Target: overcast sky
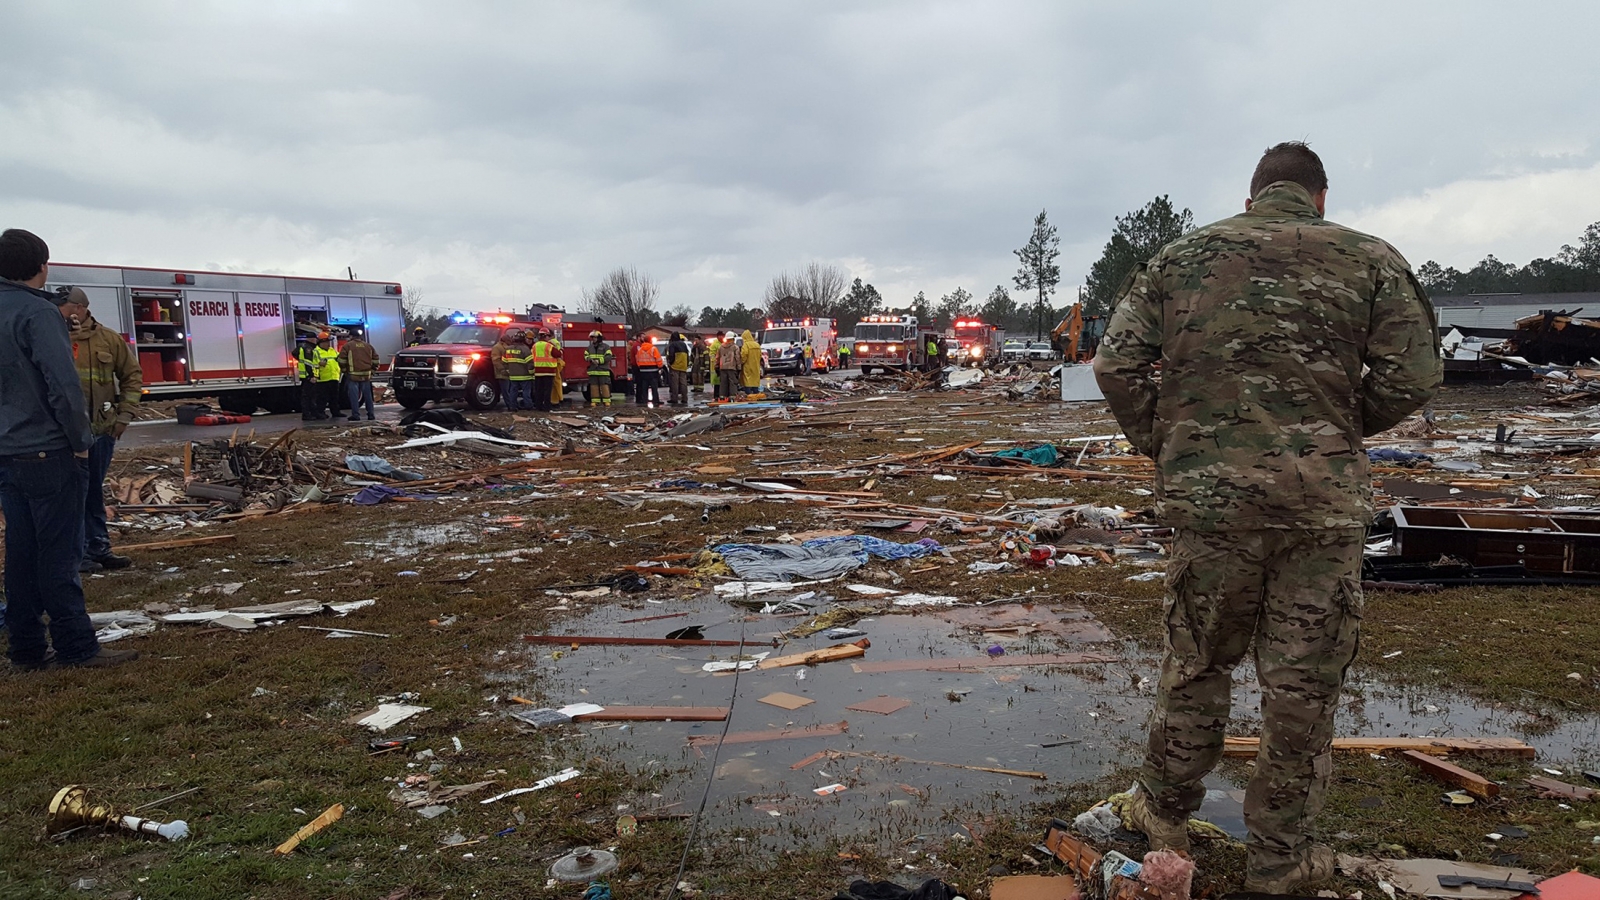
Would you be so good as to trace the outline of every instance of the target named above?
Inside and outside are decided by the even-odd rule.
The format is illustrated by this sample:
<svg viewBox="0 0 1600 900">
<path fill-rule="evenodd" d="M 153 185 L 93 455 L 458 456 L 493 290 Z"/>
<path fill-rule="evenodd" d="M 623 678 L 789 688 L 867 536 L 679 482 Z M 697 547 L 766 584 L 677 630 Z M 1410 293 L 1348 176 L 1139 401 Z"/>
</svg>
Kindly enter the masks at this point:
<svg viewBox="0 0 1600 900">
<path fill-rule="evenodd" d="M 660 281 L 663 306 L 756 305 L 772 275 L 817 259 L 873 282 L 892 304 L 962 286 L 980 297 L 1009 278 L 1040 208 L 1062 232 L 1062 294 L 1071 295 L 1108 237 L 1114 217 L 1165 193 L 1205 223 L 1238 210 L 1259 152 L 1280 139 L 1309 139 L 1330 171 L 1329 217 L 1390 239 L 1417 265 L 1430 258 L 1465 269 L 1489 252 L 1515 263 L 1553 253 L 1600 217 L 1599 7 L 1592 3 L 1143 3 L 507 2 L 0 2 L 7 40 L 0 62 L 0 226 L 30 228 L 46 238 L 57 261 L 267 272 L 399 280 L 444 310 L 542 302 L 576 308 L 580 293 L 617 265 L 633 265 Z"/>
</svg>

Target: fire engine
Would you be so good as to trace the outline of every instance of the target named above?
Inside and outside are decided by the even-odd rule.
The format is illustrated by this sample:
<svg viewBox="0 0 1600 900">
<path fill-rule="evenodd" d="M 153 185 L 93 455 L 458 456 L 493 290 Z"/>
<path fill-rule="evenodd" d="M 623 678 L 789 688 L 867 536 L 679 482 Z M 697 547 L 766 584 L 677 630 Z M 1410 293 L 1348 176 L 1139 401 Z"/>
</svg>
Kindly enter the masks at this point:
<svg viewBox="0 0 1600 900">
<path fill-rule="evenodd" d="M 262 407 L 275 414 L 299 409 L 298 375 L 293 357 L 296 333 L 312 334 L 325 329 L 339 336 L 361 331 L 383 361 L 391 359 L 404 343 L 401 285 L 391 282 L 324 279 L 169 269 L 51 263 L 47 288 L 79 287 L 89 296 L 91 313 L 98 322 L 123 334 L 136 351 L 143 377 L 143 394 L 152 398 L 216 397 L 220 406 L 230 413 L 249 414 Z"/>
<path fill-rule="evenodd" d="M 955 319 L 951 331 L 954 345 L 950 357 L 959 365 L 981 366 L 990 365 L 998 359 L 1002 334 L 1000 330 L 975 318 Z"/>
<path fill-rule="evenodd" d="M 777 374 L 801 374 L 804 367 L 803 347 L 809 343 L 813 351 L 813 371 L 825 372 L 837 367 L 837 335 L 835 319 L 809 317 L 802 319 L 766 320 L 759 341 L 769 372 Z"/>
<path fill-rule="evenodd" d="M 397 400 L 405 409 L 419 409 L 431 400 L 437 403 L 463 401 L 472 409 L 488 410 L 501 401 L 490 348 L 509 330 L 532 331 L 547 329 L 562 342 L 561 371 L 566 390 L 588 391 L 588 367 L 584 355 L 592 331 L 599 330 L 613 351 L 612 375 L 619 394 L 625 394 L 628 370 L 626 356 L 627 326 L 621 317 L 583 315 L 570 318 L 558 307 L 532 306 L 524 316 L 505 312 L 454 312 L 450 324 L 432 342 L 405 348 L 396 358 L 391 381 Z"/>
<path fill-rule="evenodd" d="M 854 332 L 855 341 L 852 358 L 865 375 L 875 368 L 887 370 L 894 369 L 905 371 L 922 367 L 926 357 L 925 347 L 929 336 L 938 337 L 934 331 L 919 328 L 917 316 L 885 314 L 868 316 L 859 320 Z"/>
</svg>

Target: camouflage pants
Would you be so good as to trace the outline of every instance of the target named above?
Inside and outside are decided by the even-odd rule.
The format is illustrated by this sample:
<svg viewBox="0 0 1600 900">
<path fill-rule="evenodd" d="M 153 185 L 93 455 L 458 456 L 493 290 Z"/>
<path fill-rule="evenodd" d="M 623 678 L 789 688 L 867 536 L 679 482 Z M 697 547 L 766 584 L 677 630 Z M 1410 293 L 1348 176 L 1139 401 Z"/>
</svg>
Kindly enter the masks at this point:
<svg viewBox="0 0 1600 900">
<path fill-rule="evenodd" d="M 1293 863 L 1308 842 L 1304 831 L 1322 807 L 1330 774 L 1333 720 L 1345 674 L 1356 653 L 1362 606 L 1359 578 L 1364 532 L 1361 528 L 1305 531 L 1176 532 L 1167 579 L 1167 647 L 1141 781 L 1162 812 L 1176 821 L 1198 809 L 1206 791 L 1201 781 L 1219 761 L 1230 714 L 1232 672 L 1255 640 L 1255 665 L 1262 692 L 1262 741 L 1244 804 L 1252 871 L 1264 874 Z"/>
</svg>

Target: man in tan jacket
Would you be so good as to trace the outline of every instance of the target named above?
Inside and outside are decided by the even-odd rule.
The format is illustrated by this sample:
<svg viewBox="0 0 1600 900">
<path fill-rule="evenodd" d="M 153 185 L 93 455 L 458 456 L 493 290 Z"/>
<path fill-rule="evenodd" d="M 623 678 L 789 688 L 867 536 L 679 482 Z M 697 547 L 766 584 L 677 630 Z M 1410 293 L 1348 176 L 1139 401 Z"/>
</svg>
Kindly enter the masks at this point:
<svg viewBox="0 0 1600 900">
<path fill-rule="evenodd" d="M 355 331 L 340 350 L 340 367 L 347 381 L 347 395 L 350 408 L 348 420 L 352 422 L 360 420 L 360 409 L 364 404 L 367 421 L 374 421 L 373 376 L 380 360 L 377 352 L 360 331 Z"/>
<path fill-rule="evenodd" d="M 133 409 L 141 399 L 142 373 L 137 359 L 123 336 L 95 320 L 89 310 L 89 299 L 81 288 L 70 288 L 58 294 L 60 312 L 68 324 L 81 387 L 84 394 L 94 441 L 88 456 L 89 473 L 85 504 L 85 546 L 80 573 L 128 567 L 131 559 L 112 553 L 102 491 L 117 441 L 132 421 Z"/>
</svg>

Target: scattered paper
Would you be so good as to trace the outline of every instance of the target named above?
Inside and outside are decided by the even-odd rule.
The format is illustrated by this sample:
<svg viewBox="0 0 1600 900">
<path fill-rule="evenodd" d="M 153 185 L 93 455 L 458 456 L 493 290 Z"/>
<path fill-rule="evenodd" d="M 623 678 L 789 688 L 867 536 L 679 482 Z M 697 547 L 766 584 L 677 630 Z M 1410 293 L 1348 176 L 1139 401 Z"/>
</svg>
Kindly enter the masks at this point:
<svg viewBox="0 0 1600 900">
<path fill-rule="evenodd" d="M 842 784 L 838 783 L 834 783 L 829 785 L 817 788 L 812 792 L 820 796 L 825 796 L 845 791 L 846 787 Z"/>
<path fill-rule="evenodd" d="M 918 593 L 908 593 L 893 599 L 893 605 L 904 607 L 927 606 L 951 606 L 958 602 L 958 598 L 951 596 L 943 596 Z"/>
<path fill-rule="evenodd" d="M 740 671 L 747 671 L 756 667 L 759 663 L 770 655 L 770 651 L 764 651 L 748 658 L 736 661 L 719 661 L 707 663 L 702 666 L 703 671 L 711 673 L 732 671 L 736 669 Z"/>
<path fill-rule="evenodd" d="M 430 710 L 430 708 L 403 704 L 386 704 L 381 704 L 374 710 L 361 714 L 351 721 L 379 733 L 416 715 Z"/>
</svg>

